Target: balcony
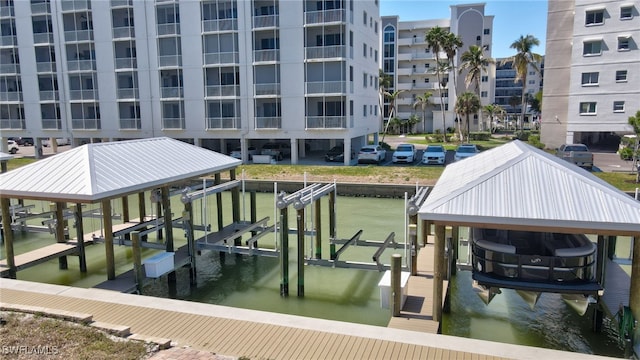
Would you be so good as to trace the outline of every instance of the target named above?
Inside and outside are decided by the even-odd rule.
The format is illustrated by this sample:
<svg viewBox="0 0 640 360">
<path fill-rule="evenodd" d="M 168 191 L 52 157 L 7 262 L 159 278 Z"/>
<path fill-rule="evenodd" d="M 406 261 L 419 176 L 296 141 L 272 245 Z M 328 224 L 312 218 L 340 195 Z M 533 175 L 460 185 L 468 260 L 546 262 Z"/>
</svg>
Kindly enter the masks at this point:
<svg viewBox="0 0 640 360">
<path fill-rule="evenodd" d="M 69 96 L 70 100 L 98 100 L 98 91 L 97 89 L 79 90 L 75 90 L 71 89 L 69 92 Z"/>
<path fill-rule="evenodd" d="M 166 117 L 162 119 L 162 130 L 180 130 L 184 129 L 184 124 L 185 120 L 184 117 Z"/>
<path fill-rule="evenodd" d="M 254 87 L 254 92 L 256 96 L 275 95 L 280 95 L 280 83 L 264 83 L 260 84 L 255 84 Z"/>
<path fill-rule="evenodd" d="M 115 61 L 115 69 L 133 69 L 137 68 L 137 60 L 134 56 L 130 58 L 116 58 Z"/>
<path fill-rule="evenodd" d="M 163 99 L 176 98 L 181 98 L 184 96 L 184 92 L 182 87 L 162 87 L 161 90 L 161 95 Z"/>
<path fill-rule="evenodd" d="M 220 97 L 239 96 L 240 89 L 239 85 L 207 85 L 206 88 L 206 97 Z"/>
<path fill-rule="evenodd" d="M 129 7 L 133 6 L 133 0 L 111 0 L 111 6 L 112 8 L 125 7 Z"/>
<path fill-rule="evenodd" d="M 305 60 L 316 59 L 339 58 L 346 58 L 346 46 L 342 45 L 338 45 L 336 46 L 329 46 L 307 47 L 305 49 Z"/>
<path fill-rule="evenodd" d="M 281 123 L 282 119 L 280 116 L 268 117 L 260 117 L 258 116 L 255 118 L 256 122 L 256 129 L 280 129 L 281 127 Z"/>
<path fill-rule="evenodd" d="M 38 73 L 45 73 L 56 72 L 56 63 L 54 62 L 37 62 L 36 65 L 36 69 Z"/>
<path fill-rule="evenodd" d="M 96 64 L 95 60 L 68 60 L 67 63 L 68 71 L 88 71 L 95 70 L 96 68 Z"/>
<path fill-rule="evenodd" d="M 85 119 L 72 119 L 72 129 L 75 130 L 100 130 L 100 119 L 91 118 L 87 118 Z"/>
<path fill-rule="evenodd" d="M 38 3 L 32 3 L 31 6 L 31 11 L 32 15 L 36 15 L 49 14 L 50 12 L 50 3 L 46 2 L 42 2 Z"/>
<path fill-rule="evenodd" d="M 0 17 L 4 18 L 7 17 L 13 17 L 15 16 L 14 12 L 14 8 L 13 5 L 8 6 L 4 5 L 1 7 L 0 8 Z"/>
<path fill-rule="evenodd" d="M 331 10 L 323 10 L 319 11 L 305 12 L 305 25 L 318 24 L 330 23 L 337 22 L 346 22 L 345 9 L 333 9 Z"/>
<path fill-rule="evenodd" d="M 117 89 L 118 100 L 122 100 L 135 99 L 139 98 L 139 90 L 136 88 L 121 88 Z"/>
<path fill-rule="evenodd" d="M 63 0 L 61 3 L 63 12 L 70 11 L 90 10 L 90 0 Z"/>
<path fill-rule="evenodd" d="M 307 116 L 305 125 L 307 129 L 342 129 L 346 128 L 346 116 Z"/>
<path fill-rule="evenodd" d="M 398 68 L 397 71 L 397 75 L 401 75 L 408 76 L 413 74 L 413 69 L 411 68 Z"/>
<path fill-rule="evenodd" d="M 204 56 L 204 61 L 203 61 L 205 65 L 228 64 L 234 64 L 239 63 L 239 52 L 225 52 L 223 53 L 205 53 Z"/>
<path fill-rule="evenodd" d="M 209 117 L 206 124 L 207 126 L 207 130 L 229 129 L 230 130 L 240 129 L 241 121 L 241 117 Z"/>
<path fill-rule="evenodd" d="M 66 31 L 64 32 L 65 36 L 65 41 L 68 42 L 93 41 L 93 30 L 87 29 L 89 30 L 84 30 Z"/>
<path fill-rule="evenodd" d="M 22 92 L 20 91 L 0 91 L 0 101 L 7 102 L 17 102 L 22 101 Z"/>
<path fill-rule="evenodd" d="M 0 64 L 0 74 L 18 74 L 20 71 L 20 65 L 18 64 Z"/>
<path fill-rule="evenodd" d="M 134 38 L 135 36 L 135 28 L 132 26 L 125 26 L 121 27 L 114 27 L 113 30 L 113 38 L 115 39 L 130 38 Z"/>
<path fill-rule="evenodd" d="M 179 35 L 180 33 L 180 27 L 179 23 L 169 23 L 165 24 L 158 24 L 157 27 L 157 35 L 159 36 L 174 35 Z"/>
<path fill-rule="evenodd" d="M 412 37 L 408 38 L 398 38 L 397 42 L 399 46 L 408 46 L 420 44 L 426 44 L 425 40 L 422 38 L 415 37 Z"/>
<path fill-rule="evenodd" d="M 306 94 L 346 94 L 346 81 L 322 81 L 320 82 L 305 82 L 306 88 Z"/>
<path fill-rule="evenodd" d="M 266 28 L 275 27 L 279 25 L 279 17 L 278 13 L 273 15 L 269 15 L 253 16 L 253 27 L 254 29 L 261 28 Z"/>
<path fill-rule="evenodd" d="M 34 44 L 51 44 L 54 42 L 53 37 L 53 33 L 47 33 L 34 33 Z"/>
<path fill-rule="evenodd" d="M 51 119 L 43 118 L 41 124 L 42 124 L 42 128 L 48 130 L 57 130 L 61 129 L 61 121 L 62 120 L 53 118 Z"/>
<path fill-rule="evenodd" d="M 162 67 L 169 67 L 182 66 L 181 55 L 162 55 L 160 56 L 159 57 L 159 66 Z"/>
<path fill-rule="evenodd" d="M 254 62 L 272 62 L 279 61 L 279 49 L 268 49 L 264 50 L 254 50 Z"/>
<path fill-rule="evenodd" d="M 120 118 L 119 123 L 120 130 L 136 130 L 141 129 L 141 119 L 137 118 Z"/>
<path fill-rule="evenodd" d="M 58 91 L 54 90 L 43 90 L 39 92 L 40 100 L 41 101 L 55 101 L 59 100 L 59 98 Z"/>
<path fill-rule="evenodd" d="M 210 32 L 215 32 L 232 31 L 238 29 L 238 24 L 237 19 L 217 19 L 213 20 L 203 20 L 202 23 L 203 28 L 203 32 L 207 33 Z"/>
<path fill-rule="evenodd" d="M 16 46 L 17 44 L 17 37 L 13 35 L 7 35 L 5 36 L 0 36 L 0 46 Z"/>
<path fill-rule="evenodd" d="M 24 119 L 16 118 L 12 118 L 14 119 L 0 119 L 0 129 L 7 129 L 24 130 L 26 125 Z"/>
<path fill-rule="evenodd" d="M 411 90 L 413 86 L 413 84 L 411 83 L 399 83 L 396 85 L 396 89 L 399 90 Z"/>
<path fill-rule="evenodd" d="M 398 53 L 397 56 L 397 60 L 400 61 L 408 61 L 412 60 L 412 54 L 410 53 Z"/>
</svg>

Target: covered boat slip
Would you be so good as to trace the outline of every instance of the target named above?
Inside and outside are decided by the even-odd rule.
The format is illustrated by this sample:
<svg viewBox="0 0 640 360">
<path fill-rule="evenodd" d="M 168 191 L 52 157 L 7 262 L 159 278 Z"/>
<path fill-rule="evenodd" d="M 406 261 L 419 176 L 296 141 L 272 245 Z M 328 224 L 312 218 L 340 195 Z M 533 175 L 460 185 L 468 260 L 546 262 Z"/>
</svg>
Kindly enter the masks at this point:
<svg viewBox="0 0 640 360">
<path fill-rule="evenodd" d="M 471 158 L 448 165 L 417 214 L 423 222 L 435 225 L 436 243 L 436 254 L 434 266 L 434 306 L 439 308 L 443 275 L 445 268 L 444 256 L 445 252 L 445 226 L 451 226 L 456 234 L 459 227 L 582 235 L 587 234 L 597 235 L 595 258 L 595 281 L 607 294 L 609 281 L 604 281 L 607 273 L 608 243 L 616 241 L 617 236 L 628 236 L 632 238 L 632 271 L 629 284 L 622 296 L 626 298 L 635 319 L 640 319 L 640 231 L 640 202 L 610 185 L 587 171 L 543 151 L 517 140 L 481 153 Z M 540 282 L 501 277 L 499 287 L 535 289 Z M 609 298 L 596 291 L 595 319 L 602 319 L 603 308 L 617 308 L 619 304 L 603 304 Z M 486 282 L 490 288 L 497 277 L 489 278 L 477 269 L 477 264 L 471 264 L 479 283 Z M 589 250 L 580 246 L 566 251 L 556 246 L 553 255 L 574 256 L 576 251 Z M 518 245 L 493 243 L 502 246 L 500 253 L 517 252 Z M 547 289 L 554 292 L 573 292 L 561 281 L 557 281 L 557 289 Z M 635 329 L 634 340 L 636 344 L 640 343 L 640 326 Z M 592 289 L 585 289 L 584 294 L 593 293 Z M 443 309 L 434 309 L 434 316 Z M 613 291 L 622 290 L 616 287 Z"/>
</svg>

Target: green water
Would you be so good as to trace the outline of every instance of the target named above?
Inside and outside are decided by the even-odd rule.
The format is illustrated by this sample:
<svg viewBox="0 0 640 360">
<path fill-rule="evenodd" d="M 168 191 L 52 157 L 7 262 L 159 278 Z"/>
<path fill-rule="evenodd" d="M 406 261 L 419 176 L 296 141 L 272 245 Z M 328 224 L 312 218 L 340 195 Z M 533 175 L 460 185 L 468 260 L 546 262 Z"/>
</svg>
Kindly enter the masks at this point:
<svg viewBox="0 0 640 360">
<path fill-rule="evenodd" d="M 244 308 L 375 325 L 386 326 L 390 317 L 389 310 L 381 309 L 377 284 L 383 274 L 376 271 L 310 266 L 305 267 L 305 298 L 297 298 L 296 236 L 290 236 L 289 297 L 280 297 L 280 271 L 278 258 L 239 256 L 227 253 L 223 262 L 218 253 L 204 250 L 198 258 L 197 286 L 190 287 L 188 270 L 177 270 L 178 288 L 170 295 L 165 276 L 151 281 L 144 287 L 144 294 Z M 622 357 L 623 353 L 608 320 L 603 332 L 598 334 L 591 332 L 591 321 L 588 316 L 580 317 L 567 306 L 557 294 L 543 294 L 533 311 L 514 291 L 504 290 L 487 307 L 471 290 L 471 273 L 461 271 L 450 283 L 451 312 L 443 317 L 443 334 L 586 353 Z M 391 231 L 396 233 L 396 241 L 403 243 L 404 201 L 400 199 L 338 197 L 336 201 L 337 233 L 338 238 L 349 238 L 359 230 L 364 230 L 361 239 L 383 241 Z M 86 247 L 88 270 L 86 274 L 78 272 L 77 257 L 69 257 L 69 271 L 60 271 L 56 259 L 18 273 L 18 279 L 90 288 L 106 280 L 103 244 Z M 19 254 L 53 242 L 53 235 L 38 233 L 18 234 L 15 243 L 15 253 Z M 199 225 L 205 212 L 213 229 L 217 227 L 215 216 L 215 197 L 210 197 L 205 208 L 199 200 L 194 203 L 194 217 Z M 129 247 L 115 245 L 116 274 L 131 270 L 132 253 Z M 270 217 L 269 225 L 273 223 L 274 212 L 273 194 L 258 194 L 257 218 Z M 341 256 L 341 260 L 370 262 L 375 248 L 359 246 L 350 248 Z M 328 201 L 324 198 L 321 202 L 323 244 L 322 255 L 325 259 L 329 257 Z M 231 223 L 230 195 L 224 194 L 224 224 Z M 276 247 L 276 235 L 269 234 L 259 240 L 260 247 Z M 186 243 L 184 231 L 173 228 L 176 248 Z M 85 232 L 101 227 L 99 219 L 84 219 Z M 403 246 L 395 250 L 386 250 L 381 261 L 388 264 L 392 253 L 403 253 Z M 241 218 L 249 218 L 249 196 L 243 197 L 245 206 L 241 211 Z M 171 203 L 174 216 L 183 209 L 176 197 Z M 289 227 L 296 227 L 295 210 L 289 209 Z M 137 212 L 137 197 L 129 197 L 129 208 Z M 628 254 L 624 241 L 619 241 L 619 253 Z M 305 253 L 312 254 L 311 238 L 307 238 Z M 113 201 L 114 213 L 121 213 L 120 201 Z M 145 249 L 142 258 L 150 257 L 158 251 Z M 147 204 L 147 214 L 155 214 L 155 210 Z M 151 234 L 148 241 L 157 241 L 155 234 Z M 38 203 L 36 211 L 46 208 Z M 196 237 L 204 236 L 204 232 L 197 232 Z M 306 226 L 311 227 L 310 215 Z"/>
</svg>

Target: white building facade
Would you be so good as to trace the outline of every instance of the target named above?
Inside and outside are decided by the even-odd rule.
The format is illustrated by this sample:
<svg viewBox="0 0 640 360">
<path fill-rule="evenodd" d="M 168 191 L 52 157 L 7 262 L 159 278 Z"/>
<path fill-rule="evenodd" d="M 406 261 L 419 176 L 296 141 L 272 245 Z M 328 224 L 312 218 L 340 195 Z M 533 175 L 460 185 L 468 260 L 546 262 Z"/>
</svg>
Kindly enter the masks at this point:
<svg viewBox="0 0 640 360">
<path fill-rule="evenodd" d="M 0 128 L 3 137 L 29 136 L 37 139 L 63 137 L 72 138 L 74 143 L 167 136 L 226 153 L 235 147 L 259 147 L 270 140 L 290 143 L 293 164 L 308 151 L 327 149 L 339 143 L 356 150 L 365 143 L 368 135 L 377 133 L 379 14 L 379 0 L 339 0 L 309 1 L 273 0 L 30 0 L 1 0 L 0 16 L 2 30 L 0 80 Z M 351 152 L 345 151 L 345 164 Z"/>
<path fill-rule="evenodd" d="M 421 121 L 416 125 L 415 132 L 424 132 L 429 133 L 456 128 L 456 116 L 454 110 L 457 95 L 466 91 L 474 92 L 474 85 L 467 87 L 464 80 L 465 72 L 458 74 L 458 68 L 460 64 L 460 56 L 472 45 L 485 46 L 484 57 L 491 58 L 493 26 L 493 16 L 484 14 L 485 4 L 451 5 L 451 18 L 415 21 L 402 21 L 396 16 L 382 16 L 382 70 L 393 78 L 393 88 L 389 91 L 402 90 L 396 102 L 397 118 L 406 119 L 413 115 L 417 116 Z M 464 45 L 457 51 L 453 70 L 440 75 L 442 84 L 438 83 L 436 68 L 436 58 L 425 40 L 425 34 L 436 25 L 460 37 Z M 482 105 L 493 104 L 495 93 L 495 66 L 491 65 L 481 76 L 480 95 Z M 427 91 L 432 92 L 430 102 L 423 113 L 421 105 L 416 106 L 416 98 Z M 477 116 L 471 120 L 471 131 L 487 129 Z M 442 62 L 446 62 L 446 55 L 442 52 L 436 57 Z M 444 110 L 441 106 L 440 96 L 444 99 Z M 386 104 L 384 113 L 388 115 L 388 104 Z M 442 116 L 443 109 L 446 116 L 443 124 Z M 455 72 L 455 86 L 452 86 Z"/>
<path fill-rule="evenodd" d="M 540 91 L 542 91 L 544 70 L 544 62 L 528 65 L 526 84 L 522 84 L 522 80 L 515 81 L 517 75 L 516 70 L 512 68 L 513 63 L 506 58 L 496 58 L 495 85 L 495 104 L 499 105 L 506 111 L 509 123 L 514 125 L 518 123 L 517 121 L 521 115 L 522 103 L 521 97 L 524 88 L 526 96 L 532 98 Z M 530 106 L 526 106 L 524 124 L 525 128 L 529 127 L 533 127 L 533 122 L 537 120 L 538 115 L 532 111 Z"/>
<path fill-rule="evenodd" d="M 640 20 L 638 3 L 631 1 L 603 1 L 589 0 L 549 1 L 544 91 L 543 96 L 541 139 L 550 149 L 565 143 L 578 143 L 597 144 L 609 140 L 612 135 L 629 134 L 632 130 L 627 119 L 640 109 Z"/>
</svg>

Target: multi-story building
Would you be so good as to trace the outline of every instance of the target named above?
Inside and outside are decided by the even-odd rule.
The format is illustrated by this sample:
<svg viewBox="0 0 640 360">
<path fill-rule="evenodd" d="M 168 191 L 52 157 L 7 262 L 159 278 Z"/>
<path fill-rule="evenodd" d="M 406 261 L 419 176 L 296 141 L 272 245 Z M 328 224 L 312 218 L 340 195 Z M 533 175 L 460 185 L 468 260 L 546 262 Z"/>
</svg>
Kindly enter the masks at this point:
<svg viewBox="0 0 640 360">
<path fill-rule="evenodd" d="M 496 58 L 495 85 L 495 104 L 499 105 L 506 111 L 508 119 L 514 124 L 517 124 L 517 120 L 521 115 L 523 86 L 527 97 L 533 98 L 535 94 L 542 90 L 543 85 L 544 65 L 544 60 L 538 64 L 530 64 L 527 71 L 526 84 L 523 85 L 522 80 L 515 81 L 517 75 L 512 62 L 507 58 Z M 524 123 L 525 127 L 532 126 L 538 115 L 531 110 L 529 105 L 525 110 L 525 116 Z"/>
<path fill-rule="evenodd" d="M 453 112 L 457 95 L 465 91 L 474 91 L 473 84 L 467 88 L 464 78 L 466 73 L 458 74 L 461 54 L 468 50 L 471 45 L 483 46 L 485 57 L 491 58 L 493 23 L 493 16 L 484 14 L 485 4 L 451 5 L 451 18 L 415 21 L 402 21 L 396 16 L 382 16 L 382 70 L 393 78 L 393 84 L 389 91 L 401 91 L 396 101 L 397 118 L 406 119 L 413 115 L 417 116 L 421 121 L 416 127 L 415 132 L 430 132 L 456 127 L 456 116 Z M 436 58 L 446 62 L 446 54 L 441 53 L 436 57 L 425 40 L 425 34 L 436 25 L 460 37 L 463 43 L 456 56 L 452 70 L 440 75 L 441 82 L 439 85 L 436 71 Z M 480 87 L 481 104 L 485 105 L 493 103 L 495 68 L 492 64 L 482 76 Z M 431 100 L 423 113 L 421 105 L 416 106 L 416 98 L 428 91 L 432 93 Z M 471 123 L 471 130 L 482 129 L 483 123 L 476 115 Z M 386 118 L 389 112 L 388 102 L 383 112 Z M 444 98 L 444 109 L 442 109 L 440 97 Z M 442 110 L 445 114 L 444 125 L 442 119 Z M 455 86 L 451 86 L 455 80 Z"/>
<path fill-rule="evenodd" d="M 596 144 L 610 140 L 612 134 L 622 134 L 632 132 L 627 119 L 640 109 L 640 16 L 637 2 L 584 0 L 561 1 L 551 0 L 548 4 L 545 76 L 542 107 L 541 140 L 550 149 L 564 143 L 579 143 Z"/>
<path fill-rule="evenodd" d="M 38 139 L 66 137 L 73 139 L 73 143 L 167 136 L 226 153 L 233 147 L 241 146 L 246 157 L 248 146 L 259 146 L 268 141 L 288 142 L 292 148 L 292 164 L 310 150 L 327 148 L 342 142 L 346 148 L 357 149 L 366 143 L 368 135 L 377 133 L 379 14 L 379 0 L 330 0 L 314 1 L 246 0 L 146 0 L 0 0 L 0 22 L 2 30 L 0 46 L 0 129 L 3 137 L 28 136 Z M 345 151 L 345 163 L 349 162 L 350 151 Z"/>
</svg>

